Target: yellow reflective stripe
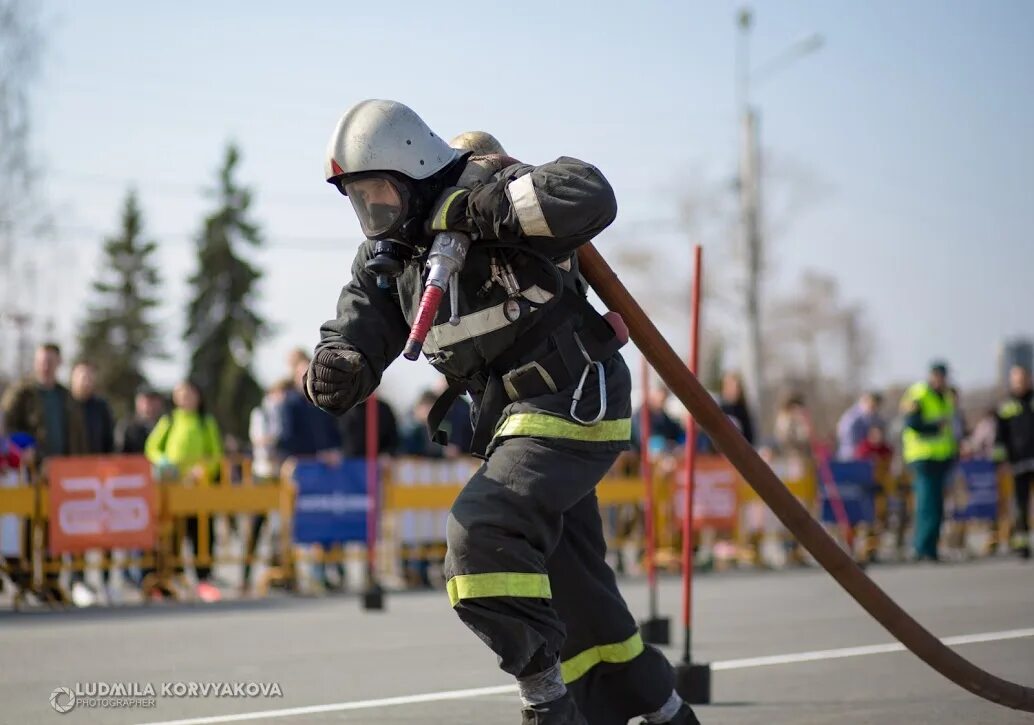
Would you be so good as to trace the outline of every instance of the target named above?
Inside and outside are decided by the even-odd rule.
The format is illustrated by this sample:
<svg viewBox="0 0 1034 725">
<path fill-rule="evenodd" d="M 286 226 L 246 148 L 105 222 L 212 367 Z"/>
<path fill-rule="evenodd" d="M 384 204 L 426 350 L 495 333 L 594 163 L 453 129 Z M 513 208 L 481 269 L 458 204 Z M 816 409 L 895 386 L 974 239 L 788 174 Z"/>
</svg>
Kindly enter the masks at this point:
<svg viewBox="0 0 1034 725">
<path fill-rule="evenodd" d="M 1023 413 L 1023 406 L 1017 401 L 1010 401 L 1001 405 L 999 411 L 999 416 L 1004 419 L 1009 419 Z"/>
<path fill-rule="evenodd" d="M 573 657 L 561 663 L 561 671 L 564 683 L 568 684 L 582 677 L 597 664 L 604 663 L 624 663 L 632 660 L 644 651 L 644 644 L 640 635 L 637 631 L 635 634 L 623 642 L 597 646 L 584 651 Z"/>
<path fill-rule="evenodd" d="M 505 573 L 493 573 L 458 575 L 450 579 L 446 585 L 451 605 L 455 607 L 459 601 L 466 599 L 502 596 L 551 599 L 550 583 L 547 575 L 532 573 Z"/>
<path fill-rule="evenodd" d="M 590 426 L 577 423 L 552 415 L 541 413 L 516 413 L 507 417 L 496 431 L 495 436 L 531 436 L 596 442 L 627 441 L 631 439 L 631 419 L 605 420 Z"/>
<path fill-rule="evenodd" d="M 440 207 L 432 223 L 432 229 L 439 231 L 447 231 L 447 217 L 449 208 L 456 197 L 465 191 L 464 189 L 456 189 L 447 197 Z"/>
</svg>

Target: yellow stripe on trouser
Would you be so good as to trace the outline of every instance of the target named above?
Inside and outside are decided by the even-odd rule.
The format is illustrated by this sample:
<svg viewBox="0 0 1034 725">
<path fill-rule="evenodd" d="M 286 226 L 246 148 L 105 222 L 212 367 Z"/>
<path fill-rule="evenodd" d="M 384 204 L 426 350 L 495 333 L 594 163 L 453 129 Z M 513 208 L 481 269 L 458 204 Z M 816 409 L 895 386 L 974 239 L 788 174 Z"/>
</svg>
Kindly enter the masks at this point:
<svg viewBox="0 0 1034 725">
<path fill-rule="evenodd" d="M 645 650 L 641 635 L 637 632 L 624 642 L 602 645 L 590 648 L 561 663 L 561 671 L 564 682 L 568 684 L 577 680 L 598 664 L 603 663 L 619 664 L 631 661 Z"/>
<path fill-rule="evenodd" d="M 631 422 L 629 418 L 601 421 L 594 425 L 583 425 L 552 415 L 541 413 L 517 413 L 506 417 L 495 433 L 495 437 L 510 436 L 532 436 L 594 442 L 628 441 L 631 437 Z"/>
<path fill-rule="evenodd" d="M 458 575 L 450 579 L 446 585 L 451 605 L 455 607 L 461 600 L 474 598 L 497 597 L 552 598 L 548 575 L 531 573 L 486 573 L 480 574 Z"/>
</svg>

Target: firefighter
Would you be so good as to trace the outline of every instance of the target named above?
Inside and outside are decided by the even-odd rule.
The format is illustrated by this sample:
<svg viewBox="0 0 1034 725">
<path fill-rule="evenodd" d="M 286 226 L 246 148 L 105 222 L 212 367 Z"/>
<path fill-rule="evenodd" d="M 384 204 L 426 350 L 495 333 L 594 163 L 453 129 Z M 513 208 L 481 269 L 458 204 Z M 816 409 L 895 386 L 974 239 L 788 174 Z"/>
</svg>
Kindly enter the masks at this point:
<svg viewBox="0 0 1034 725">
<path fill-rule="evenodd" d="M 612 222 L 617 208 L 610 184 L 595 167 L 567 156 L 537 167 L 499 154 L 481 155 L 450 147 L 408 107 L 392 101 L 371 100 L 358 103 L 343 116 L 330 139 L 325 178 L 350 199 L 365 236 L 339 300 L 336 319 L 324 323 L 306 381 L 307 394 L 319 406 L 336 415 L 363 401 L 377 387 L 383 370 L 402 352 L 423 291 L 422 272 L 436 232 L 464 232 L 474 239 L 458 282 L 458 325 L 449 325 L 450 304 L 443 305 L 424 346 L 425 356 L 451 383 L 428 417 L 433 430 L 458 395 L 467 390 L 473 399 L 474 453 L 485 461 L 454 503 L 448 521 L 447 592 L 459 618 L 496 653 L 501 668 L 517 679 L 525 725 L 623 725 L 638 715 L 651 723 L 698 723 L 691 709 L 675 694 L 673 669 L 660 652 L 644 644 L 604 559 L 605 547 L 595 488 L 630 439 L 630 375 L 618 350 L 623 340 L 586 299 L 575 252 Z"/>
<path fill-rule="evenodd" d="M 1029 516 L 1031 486 L 1034 481 L 1034 392 L 1032 388 L 1030 371 L 1017 364 L 1010 369 L 1009 380 L 1010 396 L 997 410 L 996 458 L 1008 462 L 1014 482 L 1014 492 L 1017 509 L 1010 546 L 1018 556 L 1024 559 L 1030 559 Z"/>
</svg>

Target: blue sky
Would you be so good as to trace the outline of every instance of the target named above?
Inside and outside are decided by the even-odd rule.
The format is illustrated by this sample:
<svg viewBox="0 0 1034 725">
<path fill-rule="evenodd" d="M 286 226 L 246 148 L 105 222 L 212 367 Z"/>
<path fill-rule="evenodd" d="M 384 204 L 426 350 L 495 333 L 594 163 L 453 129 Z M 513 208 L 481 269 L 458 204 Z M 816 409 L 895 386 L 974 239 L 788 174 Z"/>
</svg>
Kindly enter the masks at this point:
<svg viewBox="0 0 1034 725">
<path fill-rule="evenodd" d="M 636 225 L 642 221 L 676 219 L 679 195 L 700 172 L 715 180 L 732 179 L 736 161 L 734 2 L 320 3 L 224 2 L 141 3 L 63 1 L 46 4 L 50 50 L 37 102 L 37 146 L 47 171 L 46 192 L 61 212 L 50 280 L 62 294 L 40 293 L 38 305 L 56 319 L 58 333 L 70 336 L 83 309 L 101 235 L 113 228 L 126 186 L 137 186 L 151 233 L 160 241 L 169 302 L 162 315 L 173 351 L 179 347 L 186 277 L 193 268 L 191 240 L 208 205 L 199 191 L 208 183 L 228 138 L 243 146 L 242 178 L 257 189 L 256 216 L 266 229 L 262 307 L 278 330 L 259 352 L 258 371 L 266 382 L 281 374 L 287 347 L 313 344 L 335 301 L 360 236 L 350 206 L 321 179 L 324 148 L 338 116 L 355 101 L 374 96 L 409 103 L 443 136 L 474 128 L 491 129 L 515 156 L 534 163 L 569 154 L 594 162 L 613 182 L 621 209 L 617 223 L 599 242 L 604 254 L 637 244 L 680 260 L 672 276 L 684 276 L 686 235 Z M 835 273 L 848 297 L 865 303 L 880 345 L 870 378 L 878 384 L 917 377 L 935 355 L 949 358 L 964 385 L 992 380 L 997 341 L 1008 335 L 1034 334 L 1034 200 L 1029 176 L 1034 164 L 1034 5 L 1023 2 L 940 2 L 767 2 L 756 11 L 751 55 L 760 64 L 809 32 L 823 34 L 825 47 L 774 76 L 753 94 L 762 114 L 763 145 L 775 161 L 806 170 L 825 190 L 773 244 L 774 288 L 791 293 L 798 274 L 808 267 Z M 399 361 L 385 380 L 403 398 L 428 377 Z M 181 357 L 153 368 L 160 382 L 172 382 L 185 368 Z"/>
</svg>

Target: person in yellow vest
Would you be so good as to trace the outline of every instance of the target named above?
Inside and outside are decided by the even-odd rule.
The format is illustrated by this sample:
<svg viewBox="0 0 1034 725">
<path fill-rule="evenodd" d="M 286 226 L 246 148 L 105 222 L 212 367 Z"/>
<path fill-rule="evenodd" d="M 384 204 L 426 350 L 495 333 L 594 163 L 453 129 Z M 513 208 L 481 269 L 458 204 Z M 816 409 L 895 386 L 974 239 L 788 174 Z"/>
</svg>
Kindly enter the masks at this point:
<svg viewBox="0 0 1034 725">
<path fill-rule="evenodd" d="M 901 406 L 905 417 L 902 437 L 904 462 L 912 469 L 916 503 L 914 545 L 918 560 L 938 561 L 938 542 L 943 515 L 945 485 L 957 455 L 957 443 L 954 423 L 955 417 L 955 398 L 947 383 L 948 370 L 945 364 L 939 362 L 932 365 L 927 381 L 914 384 L 905 393 Z"/>
</svg>

